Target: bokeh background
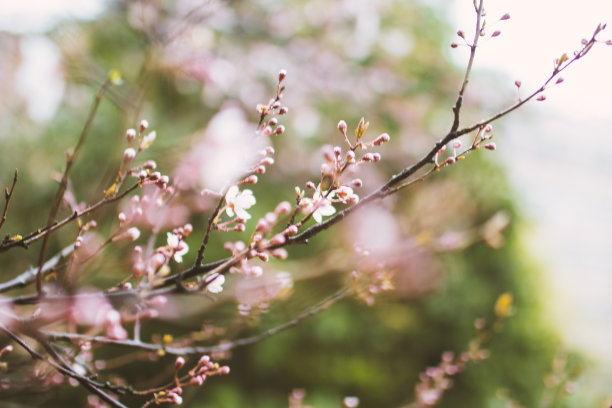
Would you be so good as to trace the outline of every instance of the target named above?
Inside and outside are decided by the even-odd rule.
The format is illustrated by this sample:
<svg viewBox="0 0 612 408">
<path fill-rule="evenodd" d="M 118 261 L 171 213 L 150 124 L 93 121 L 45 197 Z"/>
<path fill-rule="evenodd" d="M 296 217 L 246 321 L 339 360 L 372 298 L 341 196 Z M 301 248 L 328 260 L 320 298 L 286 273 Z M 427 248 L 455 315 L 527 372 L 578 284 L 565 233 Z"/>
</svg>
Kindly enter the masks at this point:
<svg viewBox="0 0 612 408">
<path fill-rule="evenodd" d="M 344 300 L 287 332 L 226 356 L 233 373 L 185 394 L 186 406 L 239 407 L 285 407 L 292 388 L 305 388 L 308 405 L 337 408 L 345 395 L 357 395 L 363 407 L 395 407 L 411 402 L 419 372 L 438 363 L 444 350 L 462 351 L 474 336 L 474 319 L 492 319 L 495 300 L 504 291 L 515 295 L 514 314 L 490 340 L 491 357 L 459 375 L 439 406 L 506 406 L 509 397 L 524 407 L 539 406 L 545 393 L 551 393 L 549 376 L 555 356 L 568 356 L 567 374 L 581 371 L 573 394 L 555 401 L 555 406 L 603 406 L 610 403 L 610 301 L 606 295 L 610 285 L 611 180 L 607 152 L 610 144 L 610 50 L 602 44 L 547 94 L 548 98 L 494 125 L 498 151 L 473 153 L 468 159 L 311 241 L 307 248 L 291 248 L 289 261 L 271 266 L 293 274 L 293 294 L 246 323 L 238 318 L 230 283 L 226 296 L 205 305 L 183 304 L 182 317 L 152 325 L 149 336 L 227 326 L 245 336 L 282 323 L 340 287 L 360 261 L 354 251 L 355 238 L 402 255 L 393 267 L 396 290 L 378 297 L 373 307 L 356 298 Z M 106 98 L 71 181 L 80 201 L 92 201 L 108 185 L 121 158 L 124 131 L 146 117 L 159 136 L 148 154 L 170 176 L 221 107 L 238 106 L 253 123 L 258 119 L 254 107 L 271 97 L 278 69 L 287 69 L 285 101 L 291 112 L 280 121 L 287 126 L 286 134 L 274 140 L 278 162 L 255 188 L 260 216 L 282 199 L 292 199 L 293 188 L 317 177 L 323 144 L 341 144 L 335 123 L 344 118 L 353 129 L 362 115 L 371 122 L 370 135 L 388 132 L 393 140 L 382 149 L 382 165 L 361 174 L 366 192 L 421 156 L 451 126 L 451 108 L 462 76 L 467 48 L 450 49 L 457 28 L 472 33 L 472 2 L 364 1 L 259 1 L 95 2 L 19 2 L 0 10 L 0 157 L 2 186 L 10 184 L 13 168 L 19 167 L 21 180 L 4 233 L 27 232 L 44 224 L 55 188 L 51 173 L 63 170 L 64 151 L 75 142 L 95 91 L 113 68 L 122 72 L 125 83 Z M 540 6 L 492 1 L 487 6 L 489 19 L 503 35 L 483 42 L 464 107 L 464 124 L 484 118 L 515 100 L 514 80 L 521 79 L 525 90 L 539 86 L 560 53 L 574 50 L 610 10 L 564 5 Z M 129 248 L 119 246 L 92 265 L 82 283 L 101 284 L 121 275 Z M 55 394 L 4 394 L 7 400 L 43 406 L 83 405 L 84 393 L 66 386 Z M 168 361 L 135 360 L 118 371 L 137 386 L 168 377 Z M 28 252 L 10 252 L 3 260 L 2 273 L 10 278 L 37 261 L 37 247 Z M 100 233 L 108 232 L 117 212 L 111 208 L 102 215 Z M 74 231 L 64 231 L 53 244 L 56 250 L 71 242 Z M 221 239 L 214 242 L 208 259 L 224 256 Z M 96 356 L 121 361 L 123 350 Z M 194 225 L 202 225 L 206 210 L 194 215 Z M 493 23 L 507 11 L 513 16 L 508 22 Z M 219 332 L 209 343 L 230 334 Z M 510 222 L 502 232 L 492 227 Z"/>
</svg>

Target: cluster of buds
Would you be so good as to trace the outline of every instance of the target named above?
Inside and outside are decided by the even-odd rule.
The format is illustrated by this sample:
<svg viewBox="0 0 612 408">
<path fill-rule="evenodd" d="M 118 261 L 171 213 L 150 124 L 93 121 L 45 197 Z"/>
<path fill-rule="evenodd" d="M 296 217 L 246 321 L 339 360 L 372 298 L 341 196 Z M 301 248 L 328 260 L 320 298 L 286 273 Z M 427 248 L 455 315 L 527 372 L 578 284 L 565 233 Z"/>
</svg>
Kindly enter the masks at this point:
<svg viewBox="0 0 612 408">
<path fill-rule="evenodd" d="M 281 232 L 271 235 L 277 224 L 280 216 L 287 214 L 291 211 L 291 206 L 289 202 L 283 201 L 277 205 L 274 211 L 266 213 L 263 217 L 259 219 L 249 242 L 248 247 L 243 241 L 227 242 L 224 247 L 231 252 L 233 256 L 239 257 L 243 252 L 247 255 L 242 257 L 237 265 L 231 268 L 230 272 L 253 277 L 261 276 L 263 271 L 261 267 L 257 265 L 251 265 L 249 262 L 250 259 L 258 258 L 262 261 L 267 262 L 271 256 L 284 260 L 287 256 L 287 251 L 281 247 L 286 241 L 287 237 L 297 234 L 299 228 L 295 225 L 290 225 Z M 268 240 L 266 237 L 273 235 Z"/>
<path fill-rule="evenodd" d="M 267 166 L 274 164 L 274 160 L 272 156 L 276 152 L 272 146 L 268 146 L 258 152 L 258 155 L 262 157 L 260 160 L 255 163 L 249 171 L 250 174 L 263 174 L 267 171 Z M 248 177 L 241 182 L 246 183 Z M 249 184 L 254 184 L 253 182 Z"/>
<path fill-rule="evenodd" d="M 420 381 L 415 387 L 415 395 L 417 403 L 419 407 L 429 407 L 437 404 L 441 398 L 444 392 L 452 386 L 452 381 L 450 377 L 462 371 L 469 358 L 465 359 L 463 355 L 457 360 L 453 352 L 447 351 L 442 354 L 441 362 L 438 366 L 432 367 L 428 367 L 425 372 L 421 373 L 419 377 Z"/>
<path fill-rule="evenodd" d="M 353 290 L 356 296 L 364 301 L 369 306 L 374 305 L 375 301 L 374 297 L 378 294 L 384 291 L 388 291 L 394 289 L 394 286 L 392 282 L 393 274 L 391 270 L 384 268 L 384 264 L 381 267 L 371 272 L 362 272 L 355 270 L 351 273 L 352 285 Z"/>
<path fill-rule="evenodd" d="M 460 46 L 460 45 L 464 45 L 470 47 L 470 48 L 474 46 L 468 42 L 465 37 L 465 32 L 462 30 L 458 30 L 456 34 L 461 40 L 461 44 L 454 41 L 450 44 L 451 48 L 456 48 Z M 486 36 L 485 27 L 488 27 L 486 21 L 483 21 L 480 29 L 479 34 L 482 37 Z M 501 35 L 501 30 L 497 29 L 493 26 L 494 30 L 490 36 L 492 39 Z M 506 13 L 499 18 L 498 22 L 505 21 L 510 19 L 510 14 Z M 484 9 L 482 15 L 482 17 L 486 16 L 485 15 Z"/>
<path fill-rule="evenodd" d="M 162 403 L 170 403 L 176 405 L 181 405 L 183 401 L 181 396 L 183 392 L 183 388 L 187 386 L 199 386 L 203 385 L 207 378 L 216 375 L 227 375 L 231 372 L 229 366 L 221 366 L 217 363 L 212 361 L 208 355 L 204 355 L 199 360 L 195 366 L 190 370 L 186 376 L 179 377 L 179 372 L 185 366 L 186 360 L 181 356 L 177 357 L 174 364 L 175 372 L 175 382 L 174 387 L 155 394 L 153 402 L 158 405 Z"/>
<path fill-rule="evenodd" d="M 297 200 L 300 208 L 303 213 L 309 214 L 307 218 L 311 216 L 320 224 L 322 217 L 333 215 L 336 210 L 333 204 L 340 203 L 350 205 L 356 204 L 359 200 L 359 196 L 352 189 L 362 187 L 363 183 L 361 179 L 356 178 L 346 182 L 342 181 L 341 177 L 346 171 L 364 163 L 377 162 L 381 160 L 381 154 L 368 152 L 356 158 L 356 151 L 362 151 L 374 146 L 379 146 L 389 141 L 391 137 L 385 132 L 367 143 L 362 140 L 369 125 L 362 117 L 355 131 L 356 139 L 352 143 L 347 134 L 347 123 L 342 119 L 337 126 L 349 148 L 344 154 L 341 146 L 325 147 L 323 153 L 325 161 L 321 166 L 320 180 L 317 186 L 311 181 L 306 182 L 306 188 L 313 191 L 312 197 L 306 197 L 306 191 L 296 187 Z"/>
<path fill-rule="evenodd" d="M 279 135 L 285 132 L 285 128 L 283 125 L 279 125 L 275 115 L 285 115 L 288 111 L 288 107 L 281 105 L 282 93 L 285 89 L 282 83 L 288 74 L 285 70 L 281 70 L 278 75 L 278 79 L 276 93 L 276 97 L 272 99 L 266 104 L 258 104 L 256 108 L 260 116 L 259 134 L 266 136 Z"/>
<path fill-rule="evenodd" d="M 486 125 L 478 128 L 475 136 L 470 146 L 461 152 L 462 142 L 459 138 L 452 141 L 452 154 L 441 161 L 439 156 L 446 152 L 448 146 L 444 145 L 435 153 L 434 157 L 435 170 L 438 170 L 442 167 L 454 164 L 458 161 L 465 159 L 466 154 L 471 151 L 483 148 L 490 150 L 496 150 L 496 144 L 490 141 L 493 137 L 491 125 Z"/>
<path fill-rule="evenodd" d="M 184 226 L 176 228 L 171 232 L 167 232 L 167 244 L 156 248 L 152 255 L 147 259 L 143 259 L 143 252 L 142 247 L 138 246 L 134 247 L 135 258 L 132 267 L 133 276 L 140 277 L 146 274 L 150 282 L 153 282 L 155 276 L 167 276 L 170 271 L 169 263 L 172 258 L 178 263 L 182 263 L 184 255 L 189 251 L 189 247 L 184 240 L 193 230 L 192 224 L 185 224 Z"/>
</svg>

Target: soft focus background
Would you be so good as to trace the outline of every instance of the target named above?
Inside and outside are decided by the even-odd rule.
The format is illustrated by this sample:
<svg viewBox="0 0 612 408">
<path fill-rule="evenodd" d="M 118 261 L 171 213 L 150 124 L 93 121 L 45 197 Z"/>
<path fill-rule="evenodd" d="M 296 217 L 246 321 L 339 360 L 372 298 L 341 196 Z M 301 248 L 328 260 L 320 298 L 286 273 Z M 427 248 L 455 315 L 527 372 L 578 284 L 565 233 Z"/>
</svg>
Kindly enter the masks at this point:
<svg viewBox="0 0 612 408">
<path fill-rule="evenodd" d="M 492 319 L 494 300 L 505 291 L 515 295 L 515 314 L 490 342 L 491 358 L 459 375 L 439 406 L 504 406 L 506 395 L 522 406 L 538 406 L 549 382 L 544 381 L 556 354 L 568 352 L 570 362 L 583 370 L 574 395 L 562 399 L 553 406 L 600 406 L 609 402 L 610 320 L 612 306 L 606 294 L 610 283 L 611 177 L 607 151 L 610 144 L 611 52 L 603 44 L 565 76 L 566 82 L 547 92 L 547 102 L 534 104 L 494 126 L 498 151 L 473 153 L 468 159 L 311 241 L 308 248 L 292 248 L 289 261 L 272 266 L 291 273 L 295 281 L 292 296 L 240 326 L 231 295 L 205 306 L 185 304 L 183 318 L 159 322 L 149 333 L 204 331 L 203 327 L 238 325 L 244 336 L 285 321 L 335 290 L 361 262 L 354 250 L 355 240 L 391 259 L 397 291 L 378 297 L 373 308 L 358 300 L 346 300 L 290 331 L 227 356 L 233 373 L 185 396 L 187 406 L 239 407 L 283 407 L 292 388 L 306 388 L 306 402 L 317 407 L 337 407 L 345 395 L 357 395 L 364 407 L 400 406 L 411 401 L 419 371 L 438 363 L 444 350 L 461 351 L 474 336 L 473 323 L 477 317 Z M 96 2 L 24 1 L 3 5 L 0 14 L 0 142 L 0 185 L 9 185 L 13 167 L 19 167 L 21 180 L 5 233 L 27 232 L 43 225 L 55 187 L 51 173 L 63 170 L 64 153 L 78 135 L 94 92 L 111 68 L 121 70 L 126 82 L 106 99 L 71 180 L 80 201 L 93 201 L 108 184 L 121 157 L 124 130 L 146 117 L 159 136 L 150 153 L 164 173 L 171 174 L 222 106 L 242 109 L 251 122 L 256 122 L 255 106 L 271 97 L 276 75 L 281 67 L 289 71 L 285 101 L 291 112 L 280 120 L 287 126 L 286 134 L 276 139 L 277 163 L 254 189 L 261 214 L 284 198 L 291 200 L 293 187 L 318 176 L 321 144 L 341 144 L 335 123 L 344 118 L 353 129 L 362 115 L 371 122 L 370 136 L 388 131 L 393 141 L 382 149 L 382 165 L 362 174 L 366 192 L 419 157 L 450 128 L 451 108 L 461 79 L 467 48 L 449 48 L 459 28 L 471 38 L 474 14 L 471 2 L 365 1 L 258 1 Z M 515 79 L 523 81 L 523 93 L 538 86 L 552 68 L 553 59 L 576 48 L 610 12 L 601 1 L 576 5 L 492 1 L 486 6 L 491 24 L 507 11 L 513 18 L 497 24 L 503 35 L 483 41 L 464 107 L 464 124 L 486 117 L 515 100 Z M 85 283 L 99 283 L 128 266 L 127 248 L 117 248 L 90 267 Z M 137 386 L 146 385 L 152 371 L 165 367 L 155 362 L 141 361 L 126 366 L 119 373 Z M 33 251 L 9 253 L 1 272 L 11 277 L 37 260 L 37 247 Z M 39 405 L 82 404 L 84 394 L 65 387 L 57 396 L 34 396 Z M 106 211 L 101 234 L 116 217 L 116 209 Z M 54 243 L 56 250 L 72 241 L 69 230 Z M 217 240 L 208 259 L 223 256 L 221 240 Z M 201 225 L 207 212 L 199 209 L 193 225 Z M 501 234 L 495 226 L 511 222 Z M 159 370 L 157 381 L 169 377 Z"/>
</svg>

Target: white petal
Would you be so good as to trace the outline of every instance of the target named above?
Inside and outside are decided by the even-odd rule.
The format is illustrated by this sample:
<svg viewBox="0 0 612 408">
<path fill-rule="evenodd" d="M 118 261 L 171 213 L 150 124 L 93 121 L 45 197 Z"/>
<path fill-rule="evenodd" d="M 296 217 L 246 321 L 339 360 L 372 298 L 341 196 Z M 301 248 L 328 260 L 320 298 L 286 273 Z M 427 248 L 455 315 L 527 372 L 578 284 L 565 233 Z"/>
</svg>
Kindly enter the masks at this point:
<svg viewBox="0 0 612 408">
<path fill-rule="evenodd" d="M 236 207 L 236 213 L 238 217 L 244 220 L 247 220 L 251 218 L 251 216 L 245 209 L 238 207 Z"/>
</svg>

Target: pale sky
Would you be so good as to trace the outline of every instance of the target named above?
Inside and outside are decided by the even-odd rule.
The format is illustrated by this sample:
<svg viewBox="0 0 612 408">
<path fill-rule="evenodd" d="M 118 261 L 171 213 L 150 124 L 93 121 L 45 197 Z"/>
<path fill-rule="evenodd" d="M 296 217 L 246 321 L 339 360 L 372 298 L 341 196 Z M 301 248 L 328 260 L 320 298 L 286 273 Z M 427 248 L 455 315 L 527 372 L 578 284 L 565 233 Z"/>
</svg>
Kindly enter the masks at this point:
<svg viewBox="0 0 612 408">
<path fill-rule="evenodd" d="M 564 338 L 566 348 L 580 350 L 600 365 L 599 370 L 588 370 L 585 381 L 609 396 L 609 382 L 612 378 L 612 295 L 612 158 L 612 46 L 598 43 L 595 49 L 563 74 L 565 82 L 546 91 L 547 101 L 530 105 L 518 118 L 506 120 L 506 125 L 498 131 L 497 146 L 516 192 L 518 205 L 529 221 L 523 235 L 524 245 L 545 272 L 544 300 Z M 520 78 L 525 91 L 538 87 L 553 69 L 553 59 L 579 48 L 581 38 L 589 38 L 598 24 L 607 22 L 611 25 L 598 36 L 604 41 L 612 38 L 612 0 L 557 1 L 547 0 L 487 1 L 487 16 L 492 22 L 505 13 L 510 13 L 511 19 L 495 26 L 503 33 L 498 37 L 484 42 L 476 58 L 476 70 L 487 69 L 505 75 L 509 84 Z M 449 13 L 457 28 L 469 32 L 474 24 L 473 0 L 455 0 L 453 11 Z M 456 56 L 456 63 L 461 66 L 466 57 Z"/>
</svg>

